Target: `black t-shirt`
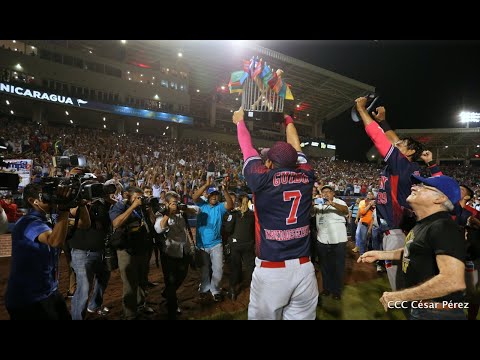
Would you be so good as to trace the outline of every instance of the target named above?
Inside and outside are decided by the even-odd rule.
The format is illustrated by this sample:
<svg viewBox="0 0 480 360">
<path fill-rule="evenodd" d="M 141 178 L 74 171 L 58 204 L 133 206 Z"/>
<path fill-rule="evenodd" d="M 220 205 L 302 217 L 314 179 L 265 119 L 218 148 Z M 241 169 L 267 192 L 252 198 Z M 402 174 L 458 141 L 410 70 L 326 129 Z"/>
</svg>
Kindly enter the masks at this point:
<svg viewBox="0 0 480 360">
<path fill-rule="evenodd" d="M 215 172 L 215 164 L 212 160 L 208 165 L 207 170 L 209 172 Z"/>
<path fill-rule="evenodd" d="M 91 227 L 88 229 L 78 229 L 78 227 L 69 242 L 69 246 L 74 249 L 97 251 L 103 251 L 106 237 L 110 230 L 111 226 L 111 222 L 109 216 L 109 211 L 110 205 L 99 200 L 98 200 L 88 207 L 91 223 Z"/>
<path fill-rule="evenodd" d="M 225 221 L 225 229 L 229 236 L 229 241 L 233 246 L 240 245 L 254 245 L 255 239 L 255 219 L 253 211 L 249 210 L 245 213 L 243 217 L 241 211 L 236 210 L 227 214 Z"/>
<path fill-rule="evenodd" d="M 416 286 L 430 279 L 439 274 L 439 271 L 436 260 L 436 255 L 449 255 L 463 262 L 466 256 L 465 249 L 465 242 L 463 234 L 460 228 L 451 218 L 447 212 L 439 212 L 419 221 L 406 237 L 402 265 L 402 269 L 405 274 L 407 288 Z M 456 292 L 437 299 L 432 299 L 435 301 L 451 301 L 458 302 L 463 300 L 463 292 Z"/>
</svg>

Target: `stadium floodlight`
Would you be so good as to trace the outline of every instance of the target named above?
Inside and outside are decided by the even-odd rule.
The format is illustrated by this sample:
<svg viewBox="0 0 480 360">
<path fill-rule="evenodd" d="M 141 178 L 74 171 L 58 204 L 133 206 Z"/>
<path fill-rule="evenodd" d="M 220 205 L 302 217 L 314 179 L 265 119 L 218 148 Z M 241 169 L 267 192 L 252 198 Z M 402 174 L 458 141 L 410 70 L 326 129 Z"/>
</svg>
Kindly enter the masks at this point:
<svg viewBox="0 0 480 360">
<path fill-rule="evenodd" d="M 462 111 L 459 115 L 461 120 L 459 121 L 462 123 L 466 123 L 468 128 L 470 122 L 480 122 L 480 113 Z"/>
</svg>

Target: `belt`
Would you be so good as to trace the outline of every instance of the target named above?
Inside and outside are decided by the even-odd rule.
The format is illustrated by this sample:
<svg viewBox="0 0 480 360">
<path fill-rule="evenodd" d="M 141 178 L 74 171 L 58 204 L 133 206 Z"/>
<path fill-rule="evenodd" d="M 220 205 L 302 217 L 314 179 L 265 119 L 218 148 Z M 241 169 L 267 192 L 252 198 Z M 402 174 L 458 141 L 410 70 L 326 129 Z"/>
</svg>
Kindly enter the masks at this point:
<svg viewBox="0 0 480 360">
<path fill-rule="evenodd" d="M 392 230 L 402 230 L 397 228 L 391 228 L 393 229 L 386 230 L 385 229 L 384 234 L 389 235 L 390 235 Z"/>
<path fill-rule="evenodd" d="M 361 222 L 362 225 L 369 227 L 369 224 L 365 222 Z"/>
<path fill-rule="evenodd" d="M 265 261 L 261 261 L 261 263 L 260 267 L 269 268 L 285 268 L 286 266 L 286 262 L 284 261 L 275 262 Z M 298 260 L 300 264 L 302 264 L 310 262 L 310 258 L 307 256 L 303 257 L 301 257 L 297 259 L 292 259 L 294 260 Z"/>
</svg>

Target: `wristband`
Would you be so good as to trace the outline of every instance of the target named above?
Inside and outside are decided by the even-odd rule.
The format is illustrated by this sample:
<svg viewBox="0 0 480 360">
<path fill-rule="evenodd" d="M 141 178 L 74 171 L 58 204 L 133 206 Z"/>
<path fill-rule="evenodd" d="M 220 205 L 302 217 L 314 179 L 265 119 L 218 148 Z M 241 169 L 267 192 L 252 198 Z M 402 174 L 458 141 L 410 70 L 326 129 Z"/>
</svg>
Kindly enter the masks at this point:
<svg viewBox="0 0 480 360">
<path fill-rule="evenodd" d="M 291 123 L 293 123 L 293 120 L 291 116 L 289 115 L 288 114 L 285 118 L 285 127 L 286 127 Z"/>
<path fill-rule="evenodd" d="M 384 120 L 385 121 L 381 121 L 379 124 L 383 131 L 386 132 L 392 130 L 389 124 Z"/>
</svg>

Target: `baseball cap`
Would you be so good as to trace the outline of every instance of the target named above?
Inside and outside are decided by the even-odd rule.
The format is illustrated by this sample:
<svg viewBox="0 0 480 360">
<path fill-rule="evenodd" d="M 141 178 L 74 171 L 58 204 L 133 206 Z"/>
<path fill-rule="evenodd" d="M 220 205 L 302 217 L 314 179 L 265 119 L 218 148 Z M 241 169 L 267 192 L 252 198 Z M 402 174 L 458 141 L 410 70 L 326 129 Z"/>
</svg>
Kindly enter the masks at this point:
<svg viewBox="0 0 480 360">
<path fill-rule="evenodd" d="M 370 114 L 373 108 L 379 97 L 378 95 L 374 94 L 369 94 L 365 97 L 367 97 L 367 101 L 366 108 L 367 112 Z M 354 105 L 351 110 L 351 117 L 354 122 L 360 122 L 361 118 L 356 108 L 356 105 Z"/>
<path fill-rule="evenodd" d="M 329 185 L 324 185 L 321 189 L 322 192 L 324 189 L 328 189 L 332 191 L 335 191 L 333 187 Z"/>
<path fill-rule="evenodd" d="M 421 183 L 435 188 L 442 192 L 452 203 L 452 204 L 456 204 L 461 198 L 460 186 L 456 180 L 450 177 L 444 175 L 425 178 L 417 175 L 411 174 L 412 184 Z"/>
<path fill-rule="evenodd" d="M 214 187 L 211 187 L 207 189 L 207 194 L 208 196 L 216 194 L 220 194 L 219 193 L 218 189 Z"/>
<path fill-rule="evenodd" d="M 266 159 L 267 158 L 267 154 L 270 149 L 271 148 L 263 148 L 260 153 L 261 157 Z"/>
<path fill-rule="evenodd" d="M 268 159 L 282 167 L 295 167 L 297 162 L 298 155 L 296 151 L 291 144 L 282 141 L 278 141 L 270 148 L 265 153 Z M 268 149 L 263 149 L 262 152 L 263 154 L 263 151 Z"/>
</svg>

